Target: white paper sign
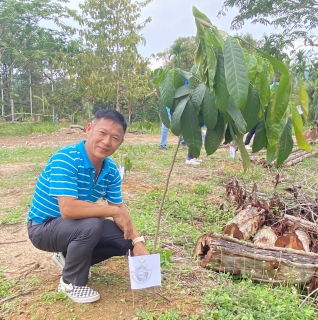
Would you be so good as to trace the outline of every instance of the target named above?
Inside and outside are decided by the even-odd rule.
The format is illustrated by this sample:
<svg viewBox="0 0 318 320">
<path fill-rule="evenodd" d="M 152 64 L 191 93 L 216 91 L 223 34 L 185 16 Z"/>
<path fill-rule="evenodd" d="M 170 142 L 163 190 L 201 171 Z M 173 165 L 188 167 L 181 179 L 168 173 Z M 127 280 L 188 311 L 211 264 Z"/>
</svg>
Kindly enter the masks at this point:
<svg viewBox="0 0 318 320">
<path fill-rule="evenodd" d="M 119 175 L 120 173 L 121 180 L 123 180 L 124 176 L 125 167 L 120 166 L 118 170 L 119 170 Z"/>
<path fill-rule="evenodd" d="M 300 105 L 297 105 L 296 107 L 300 115 L 304 113 L 303 112 Z"/>
<path fill-rule="evenodd" d="M 160 254 L 149 254 L 151 255 L 133 256 L 128 256 L 129 268 L 130 277 L 131 289 L 142 289 L 161 285 L 161 271 L 160 258 Z"/>
<path fill-rule="evenodd" d="M 230 146 L 229 153 L 232 158 L 235 158 L 235 155 L 236 151 L 234 147 L 232 146 Z"/>
</svg>

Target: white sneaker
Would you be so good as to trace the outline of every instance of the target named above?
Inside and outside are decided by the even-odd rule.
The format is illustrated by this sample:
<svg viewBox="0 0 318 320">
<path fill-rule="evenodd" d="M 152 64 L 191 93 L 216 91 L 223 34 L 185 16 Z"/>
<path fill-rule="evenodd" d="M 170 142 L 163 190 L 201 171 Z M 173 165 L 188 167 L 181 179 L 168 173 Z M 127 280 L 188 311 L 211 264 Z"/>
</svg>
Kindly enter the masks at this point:
<svg viewBox="0 0 318 320">
<path fill-rule="evenodd" d="M 62 271 L 65 265 L 65 258 L 62 252 L 55 252 L 53 255 L 52 259 L 58 267 L 59 267 Z M 88 278 L 89 279 L 90 279 L 92 275 L 91 276 L 91 271 L 89 271 Z"/>
<path fill-rule="evenodd" d="M 61 277 L 58 289 L 59 292 L 65 292 L 68 297 L 75 302 L 80 303 L 88 303 L 96 301 L 100 299 L 100 296 L 98 292 L 94 290 L 87 286 L 77 286 L 70 284 L 66 284 Z"/>
<path fill-rule="evenodd" d="M 201 162 L 194 158 L 189 160 L 188 159 L 184 162 L 187 164 L 192 165 L 200 165 Z"/>
<path fill-rule="evenodd" d="M 252 150 L 252 147 L 248 145 L 245 145 L 246 150 Z"/>
<path fill-rule="evenodd" d="M 195 160 L 201 163 L 203 162 L 203 160 L 198 158 L 195 158 Z"/>
</svg>

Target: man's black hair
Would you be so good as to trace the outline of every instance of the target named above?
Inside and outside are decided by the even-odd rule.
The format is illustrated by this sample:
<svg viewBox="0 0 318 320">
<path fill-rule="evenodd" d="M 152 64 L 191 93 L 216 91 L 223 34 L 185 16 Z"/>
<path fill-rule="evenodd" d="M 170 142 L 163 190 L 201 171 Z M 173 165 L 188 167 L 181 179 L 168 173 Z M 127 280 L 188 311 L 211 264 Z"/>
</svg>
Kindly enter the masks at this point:
<svg viewBox="0 0 318 320">
<path fill-rule="evenodd" d="M 98 120 L 103 119 L 108 119 L 120 124 L 123 128 L 124 133 L 126 133 L 127 125 L 127 124 L 123 115 L 114 109 L 101 109 L 96 112 L 94 116 L 94 119 Z"/>
</svg>

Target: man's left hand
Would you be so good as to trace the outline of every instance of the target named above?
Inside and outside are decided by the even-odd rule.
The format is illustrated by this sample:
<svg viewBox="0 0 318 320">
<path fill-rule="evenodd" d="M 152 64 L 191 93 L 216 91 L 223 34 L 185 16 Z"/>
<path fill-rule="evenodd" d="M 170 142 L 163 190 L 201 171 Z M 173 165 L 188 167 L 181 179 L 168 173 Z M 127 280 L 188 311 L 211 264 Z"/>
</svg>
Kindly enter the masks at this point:
<svg viewBox="0 0 318 320">
<path fill-rule="evenodd" d="M 139 242 L 134 245 L 133 252 L 134 256 L 147 255 L 149 255 L 149 252 L 146 247 L 144 243 L 143 242 Z"/>
</svg>

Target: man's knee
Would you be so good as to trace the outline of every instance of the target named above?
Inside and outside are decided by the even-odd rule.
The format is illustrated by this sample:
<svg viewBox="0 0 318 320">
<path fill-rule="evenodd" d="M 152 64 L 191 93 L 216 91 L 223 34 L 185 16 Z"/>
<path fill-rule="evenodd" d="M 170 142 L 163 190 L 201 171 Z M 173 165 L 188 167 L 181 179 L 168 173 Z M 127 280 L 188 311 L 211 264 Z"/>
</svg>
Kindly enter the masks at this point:
<svg viewBox="0 0 318 320">
<path fill-rule="evenodd" d="M 99 239 L 102 233 L 103 227 L 103 219 L 101 218 L 92 217 L 94 218 L 90 218 L 82 219 L 81 223 L 82 235 L 85 237 L 94 238 Z"/>
</svg>

